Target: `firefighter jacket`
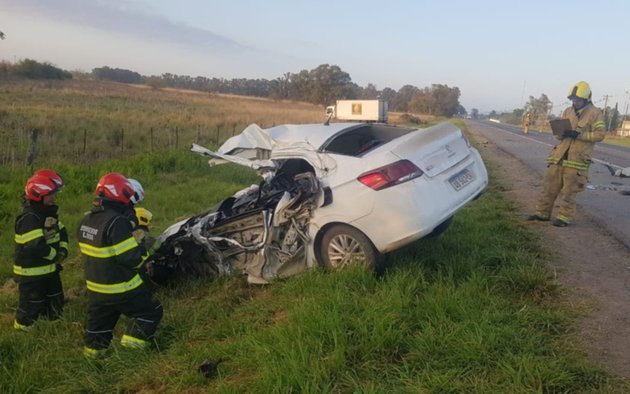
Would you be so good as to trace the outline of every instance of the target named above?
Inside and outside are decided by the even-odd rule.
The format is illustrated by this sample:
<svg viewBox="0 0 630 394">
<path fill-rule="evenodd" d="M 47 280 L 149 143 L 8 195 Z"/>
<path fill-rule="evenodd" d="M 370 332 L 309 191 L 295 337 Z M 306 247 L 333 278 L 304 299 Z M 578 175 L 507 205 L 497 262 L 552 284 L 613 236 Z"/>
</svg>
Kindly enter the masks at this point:
<svg viewBox="0 0 630 394">
<path fill-rule="evenodd" d="M 58 219 L 58 206 L 46 206 L 39 202 L 26 201 L 20 215 L 16 218 L 15 227 L 15 257 L 13 271 L 22 283 L 35 280 L 40 277 L 57 271 L 56 260 L 60 255 L 67 256 L 68 240 L 67 232 L 64 225 Z"/>
<path fill-rule="evenodd" d="M 87 287 L 92 297 L 111 299 L 118 296 L 123 297 L 128 293 L 140 288 L 144 284 L 138 272 L 146 257 L 144 247 L 138 244 L 133 235 L 133 224 L 129 219 L 129 209 L 125 204 L 104 201 L 86 214 L 78 229 L 78 238 L 80 250 L 85 257 L 85 275 Z"/>
<path fill-rule="evenodd" d="M 560 164 L 565 167 L 573 168 L 579 171 L 587 172 L 591 162 L 591 158 L 595 143 L 603 140 L 606 132 L 602 112 L 591 103 L 576 112 L 573 107 L 566 108 L 562 116 L 570 121 L 572 128 L 580 134 L 575 139 L 569 138 L 556 137 L 562 141 L 553 148 L 547 160 L 548 164 Z"/>
</svg>

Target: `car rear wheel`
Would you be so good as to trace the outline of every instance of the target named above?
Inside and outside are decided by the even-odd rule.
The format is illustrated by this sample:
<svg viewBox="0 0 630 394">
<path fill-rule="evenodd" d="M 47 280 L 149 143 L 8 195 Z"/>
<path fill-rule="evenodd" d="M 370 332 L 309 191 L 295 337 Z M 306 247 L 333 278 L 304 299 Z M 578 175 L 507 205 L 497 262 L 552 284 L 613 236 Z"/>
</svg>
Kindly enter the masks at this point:
<svg viewBox="0 0 630 394">
<path fill-rule="evenodd" d="M 320 250 L 323 265 L 328 268 L 337 269 L 346 267 L 355 264 L 363 265 L 371 269 L 376 269 L 380 256 L 368 238 L 362 233 L 356 229 L 345 225 L 338 224 L 332 226 L 327 230 L 322 238 Z"/>
</svg>

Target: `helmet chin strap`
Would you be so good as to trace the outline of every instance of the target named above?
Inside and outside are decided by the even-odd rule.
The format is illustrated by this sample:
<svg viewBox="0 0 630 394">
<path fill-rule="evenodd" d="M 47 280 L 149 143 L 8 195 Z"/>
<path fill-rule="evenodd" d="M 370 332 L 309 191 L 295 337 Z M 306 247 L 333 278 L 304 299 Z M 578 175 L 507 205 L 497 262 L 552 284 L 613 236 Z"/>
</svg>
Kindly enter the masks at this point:
<svg viewBox="0 0 630 394">
<path fill-rule="evenodd" d="M 578 99 L 580 100 L 572 100 L 572 106 L 576 112 L 577 111 L 578 111 L 585 107 L 590 101 L 591 100 L 582 99 Z"/>
</svg>

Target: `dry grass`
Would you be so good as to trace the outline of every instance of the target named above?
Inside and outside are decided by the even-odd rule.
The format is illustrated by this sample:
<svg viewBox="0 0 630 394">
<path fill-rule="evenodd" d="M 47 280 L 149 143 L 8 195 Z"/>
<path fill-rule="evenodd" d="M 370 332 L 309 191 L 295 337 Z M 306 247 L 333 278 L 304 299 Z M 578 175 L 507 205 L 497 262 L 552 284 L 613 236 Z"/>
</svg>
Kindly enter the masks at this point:
<svg viewBox="0 0 630 394">
<path fill-rule="evenodd" d="M 39 129 L 37 149 L 39 157 L 45 156 L 47 160 L 58 160 L 84 162 L 122 156 L 135 153 L 187 147 L 193 141 L 206 145 L 215 146 L 253 122 L 265 127 L 287 123 L 310 123 L 323 121 L 323 107 L 311 104 L 172 89 L 154 89 L 144 86 L 97 81 L 51 81 L 43 82 L 0 83 L 0 138 L 9 142 L 0 149 L 0 164 L 24 162 L 32 129 Z"/>
</svg>

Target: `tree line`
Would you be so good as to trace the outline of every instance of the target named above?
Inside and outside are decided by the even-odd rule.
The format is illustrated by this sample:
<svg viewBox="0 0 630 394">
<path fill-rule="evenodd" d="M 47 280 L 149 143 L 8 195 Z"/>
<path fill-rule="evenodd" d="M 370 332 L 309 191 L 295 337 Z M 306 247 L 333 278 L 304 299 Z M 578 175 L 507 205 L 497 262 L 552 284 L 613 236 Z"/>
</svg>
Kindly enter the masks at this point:
<svg viewBox="0 0 630 394">
<path fill-rule="evenodd" d="M 506 123 L 521 125 L 529 113 L 530 127 L 541 130 L 549 130 L 549 120 L 555 117 L 552 113 L 554 108 L 553 104 L 546 94 L 542 93 L 539 97 L 530 96 L 528 101 L 523 108 L 519 108 L 515 109 L 511 112 L 498 113 L 493 110 L 487 117 L 499 119 Z M 614 107 L 607 106 L 602 109 L 605 123 L 607 131 L 616 130 L 620 125 L 622 117 L 618 109 L 618 105 L 616 103 Z M 476 109 L 471 111 L 475 113 Z"/>
<path fill-rule="evenodd" d="M 397 91 L 389 87 L 379 90 L 374 84 L 368 83 L 367 87 L 362 87 L 352 81 L 351 76 L 336 65 L 322 64 L 311 70 L 302 70 L 296 73 L 287 72 L 274 80 L 237 78 L 233 79 L 197 77 L 167 73 L 161 75 L 144 76 L 132 70 L 116 68 L 106 66 L 95 68 L 90 73 L 70 72 L 58 68 L 48 63 L 39 63 L 29 58 L 14 64 L 0 61 L 0 77 L 13 75 L 37 79 L 68 79 L 74 76 L 132 84 L 144 84 L 157 88 L 167 87 L 208 92 L 272 98 L 278 100 L 287 100 L 302 101 L 322 105 L 329 105 L 340 99 L 381 99 L 387 101 L 391 111 L 421 113 L 442 116 L 465 115 L 467 110 L 458 102 L 461 93 L 458 87 L 450 87 L 444 84 L 433 84 L 428 87 L 421 88 L 411 85 L 405 85 Z"/>
<path fill-rule="evenodd" d="M 41 63 L 31 59 L 24 59 L 14 64 L 9 62 L 4 61 L 0 62 L 0 78 L 6 78 L 14 76 L 22 77 L 32 79 L 70 79 L 74 76 L 70 72 L 59 68 L 47 62 Z"/>
</svg>

